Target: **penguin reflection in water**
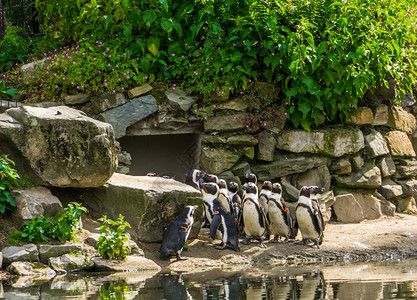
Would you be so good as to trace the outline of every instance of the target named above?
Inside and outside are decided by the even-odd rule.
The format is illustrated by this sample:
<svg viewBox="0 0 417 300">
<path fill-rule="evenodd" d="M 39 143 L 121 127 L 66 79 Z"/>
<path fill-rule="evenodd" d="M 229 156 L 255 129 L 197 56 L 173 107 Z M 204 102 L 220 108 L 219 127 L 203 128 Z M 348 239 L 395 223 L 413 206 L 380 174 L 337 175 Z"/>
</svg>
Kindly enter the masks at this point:
<svg viewBox="0 0 417 300">
<path fill-rule="evenodd" d="M 252 237 L 259 240 L 259 245 L 262 249 L 268 247 L 263 243 L 264 237 L 268 232 L 268 223 L 265 215 L 261 209 L 258 199 L 258 189 L 256 185 L 252 182 L 247 182 L 244 187 L 246 193 L 245 194 L 242 204 L 242 211 L 240 215 L 240 223 L 246 236 L 245 240 L 241 243 L 248 245 Z"/>
<path fill-rule="evenodd" d="M 181 213 L 168 227 L 163 234 L 163 238 L 160 250 L 160 259 L 166 259 L 175 255 L 178 260 L 182 260 L 187 259 L 180 256 L 184 245 L 190 233 L 192 226 L 194 222 L 194 214 L 198 206 L 186 206 Z"/>
<path fill-rule="evenodd" d="M 305 245 L 310 240 L 314 241 L 313 248 L 318 248 L 322 244 L 324 227 L 325 227 L 322 214 L 319 207 L 316 194 L 324 192 L 324 188 L 316 186 L 305 186 L 300 189 L 300 192 L 298 202 L 296 209 L 296 225 L 300 229 L 302 236 L 302 240 L 298 243 Z"/>
</svg>

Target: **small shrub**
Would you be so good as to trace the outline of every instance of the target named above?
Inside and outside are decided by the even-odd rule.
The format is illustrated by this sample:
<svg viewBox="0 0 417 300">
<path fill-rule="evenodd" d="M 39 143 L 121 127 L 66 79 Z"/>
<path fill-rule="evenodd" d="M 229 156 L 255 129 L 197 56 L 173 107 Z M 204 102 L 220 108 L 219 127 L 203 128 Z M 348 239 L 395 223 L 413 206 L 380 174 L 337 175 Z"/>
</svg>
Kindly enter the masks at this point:
<svg viewBox="0 0 417 300">
<path fill-rule="evenodd" d="M 87 209 L 80 204 L 81 203 L 71 202 L 64 210 L 63 215 L 59 216 L 51 229 L 50 233 L 51 237 L 59 240 L 63 243 L 66 241 L 76 241 L 76 233 L 74 232 L 76 228 L 81 229 L 80 223 L 80 219 L 82 212 L 86 213 Z"/>
<path fill-rule="evenodd" d="M 129 243 L 130 239 L 129 233 L 124 232 L 126 227 L 131 227 L 127 221 L 124 221 L 124 216 L 120 214 L 117 221 L 109 219 L 105 215 L 98 220 L 104 223 L 100 228 L 100 235 L 98 243 L 98 251 L 99 255 L 106 259 L 125 259 L 130 252 L 131 247 Z"/>
<path fill-rule="evenodd" d="M 19 244 L 20 242 L 39 243 L 44 243 L 48 242 L 50 235 L 50 231 L 54 225 L 52 220 L 47 217 L 43 216 L 39 216 L 39 217 L 32 219 L 30 223 L 23 226 L 21 231 L 17 231 L 12 233 L 9 239 L 10 244 L 15 245 Z"/>
<path fill-rule="evenodd" d="M 45 216 L 40 216 L 31 220 L 31 223 L 23 225 L 20 231 L 13 232 L 9 238 L 9 244 L 16 245 L 22 242 L 39 243 L 46 243 L 50 238 L 58 240 L 63 243 L 66 241 L 76 241 L 76 234 L 75 229 L 79 224 L 79 220 L 82 212 L 87 212 L 87 209 L 80 204 L 72 201 L 64 210 L 63 214 L 59 216 L 55 221 Z"/>
<path fill-rule="evenodd" d="M 14 162 L 12 160 L 8 159 L 7 155 L 2 155 L 0 158 L 0 214 L 4 214 L 6 210 L 11 210 L 15 205 L 14 201 L 10 194 L 10 188 L 17 185 L 18 179 L 20 178 L 16 170 L 11 167 L 11 165 L 14 166 Z"/>
<path fill-rule="evenodd" d="M 0 71 L 2 70 L 9 69 L 13 66 L 18 64 L 24 62 L 27 54 L 28 46 L 28 42 L 20 35 L 24 30 L 21 28 L 8 25 L 4 39 L 0 43 Z"/>
</svg>

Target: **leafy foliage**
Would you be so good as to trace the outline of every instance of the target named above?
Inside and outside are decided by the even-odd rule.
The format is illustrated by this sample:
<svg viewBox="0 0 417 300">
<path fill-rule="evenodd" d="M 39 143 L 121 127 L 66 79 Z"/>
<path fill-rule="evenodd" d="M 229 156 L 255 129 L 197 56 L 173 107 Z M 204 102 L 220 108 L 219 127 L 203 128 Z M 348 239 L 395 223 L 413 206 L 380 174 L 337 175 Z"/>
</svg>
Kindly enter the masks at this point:
<svg viewBox="0 0 417 300">
<path fill-rule="evenodd" d="M 10 25 L 7 28 L 4 38 L 0 43 L 0 71 L 11 68 L 11 67 L 20 63 L 23 63 L 26 58 L 28 51 L 28 43 L 20 34 L 24 29 Z"/>
<path fill-rule="evenodd" d="M 79 231 L 81 228 L 80 219 L 82 212 L 86 213 L 88 210 L 79 203 L 75 202 L 71 202 L 64 210 L 63 214 L 60 215 L 52 227 L 50 231 L 50 237 L 60 240 L 63 244 L 66 241 L 76 241 L 76 233 L 73 231 L 78 227 Z"/>
<path fill-rule="evenodd" d="M 12 233 L 9 240 L 11 244 L 19 244 L 20 242 L 39 243 L 44 243 L 48 242 L 50 235 L 51 230 L 54 225 L 51 219 L 43 216 L 39 216 L 39 217 L 32 219 L 29 224 L 24 225 L 21 231 L 17 231 Z"/>
<path fill-rule="evenodd" d="M 46 216 L 40 216 L 31 220 L 31 223 L 23 225 L 21 230 L 12 233 L 9 240 L 11 244 L 17 244 L 21 242 L 40 243 L 46 243 L 50 238 L 57 239 L 63 243 L 66 241 L 76 241 L 76 234 L 75 230 L 78 226 L 80 229 L 80 217 L 83 212 L 87 212 L 87 209 L 79 203 L 71 202 L 64 210 L 62 214 L 55 220 L 53 220 Z"/>
<path fill-rule="evenodd" d="M 14 162 L 7 157 L 7 155 L 1 155 L 0 158 L 0 214 L 4 214 L 6 210 L 11 210 L 15 205 L 14 201 L 10 194 L 10 190 L 13 186 L 17 185 L 18 179 L 20 178 L 16 170 L 10 166 L 14 166 Z"/>
<path fill-rule="evenodd" d="M 382 1 L 360 0 L 335 1 L 328 0 L 259 1 L 237 0 L 159 0 L 123 0 L 119 1 L 97 0 L 92 1 L 78 0 L 35 0 L 44 31 L 51 36 L 58 36 L 62 45 L 73 45 L 75 40 L 78 46 L 60 49 L 48 54 L 50 71 L 45 69 L 32 87 L 35 92 L 42 83 L 42 90 L 48 92 L 48 97 L 57 98 L 66 93 L 74 93 L 81 89 L 89 91 L 121 91 L 134 84 L 153 81 L 157 79 L 172 83 L 173 90 L 178 85 L 203 96 L 203 116 L 211 115 L 212 103 L 208 100 L 230 93 L 239 95 L 245 94 L 252 81 L 265 81 L 273 83 L 279 91 L 278 97 L 268 105 L 285 107 L 285 112 L 296 127 L 301 126 L 307 130 L 325 118 L 330 121 L 341 121 L 354 108 L 367 91 L 387 83 L 385 79 L 388 73 L 398 82 L 399 98 L 410 89 L 415 79 L 415 66 L 416 17 L 414 0 Z M 77 62 L 72 51 L 78 52 Z"/>
<path fill-rule="evenodd" d="M 115 221 L 110 219 L 109 220 L 105 214 L 104 216 L 98 220 L 104 223 L 100 228 L 100 235 L 98 243 L 98 252 L 103 258 L 108 259 L 125 259 L 130 252 L 131 248 L 129 243 L 130 239 L 129 233 L 124 232 L 126 227 L 130 228 L 130 224 L 126 221 L 124 221 L 124 216 L 119 214 L 119 218 Z"/>
</svg>

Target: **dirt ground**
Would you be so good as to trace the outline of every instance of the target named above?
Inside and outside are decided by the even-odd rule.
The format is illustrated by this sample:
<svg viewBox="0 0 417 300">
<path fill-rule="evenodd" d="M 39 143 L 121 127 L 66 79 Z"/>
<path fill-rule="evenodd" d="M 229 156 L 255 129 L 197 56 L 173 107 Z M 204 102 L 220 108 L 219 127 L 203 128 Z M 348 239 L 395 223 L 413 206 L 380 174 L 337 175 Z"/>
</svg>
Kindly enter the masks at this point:
<svg viewBox="0 0 417 300">
<path fill-rule="evenodd" d="M 324 241 L 319 250 L 308 246 L 298 245 L 292 242 L 288 243 L 281 242 L 276 244 L 267 243 L 267 248 L 260 248 L 255 240 L 249 245 L 240 244 L 241 252 L 236 252 L 230 248 L 218 250 L 213 247 L 213 240 L 209 239 L 209 229 L 201 229 L 197 238 L 188 241 L 188 249 L 183 251 L 183 255 L 189 259 L 182 261 L 176 261 L 174 257 L 170 260 L 159 260 L 159 243 L 138 243 L 139 247 L 143 249 L 146 258 L 153 260 L 166 271 L 174 271 L 199 272 L 214 269 L 240 269 L 253 265 L 266 266 L 311 264 L 323 262 L 342 261 L 381 260 L 381 259 L 417 256 L 417 215 L 398 214 L 394 217 L 382 217 L 376 220 L 366 220 L 358 224 L 328 223 L 324 233 Z M 0 249 L 8 245 L 7 237 L 9 233 L 17 229 L 16 224 L 7 218 L 0 218 Z M 98 223 L 87 219 L 83 222 L 86 229 L 97 232 Z M 88 236 L 88 231 L 85 230 L 80 237 L 80 243 Z M 302 239 L 300 233 L 296 240 Z"/>
<path fill-rule="evenodd" d="M 303 264 L 334 261 L 380 260 L 381 259 L 417 256 L 417 215 L 398 214 L 394 217 L 382 217 L 376 220 L 366 220 L 358 224 L 328 223 L 324 233 L 324 241 L 319 250 L 308 246 L 298 245 L 292 242 L 288 243 L 281 242 L 277 244 L 267 244 L 268 248 L 260 248 L 255 240 L 249 245 L 240 244 L 241 252 L 236 252 L 232 249 L 218 250 L 213 247 L 213 242 L 210 238 L 208 229 L 201 229 L 199 236 L 195 240 L 188 240 L 188 250 L 182 252 L 188 259 L 184 261 L 176 261 L 174 257 L 168 261 L 160 260 L 158 254 L 160 244 L 142 244 L 138 245 L 144 250 L 146 257 L 154 261 L 164 269 L 176 271 L 205 270 L 213 268 L 240 268 L 245 265 L 266 265 Z M 301 240 L 300 232 L 296 239 Z"/>
</svg>

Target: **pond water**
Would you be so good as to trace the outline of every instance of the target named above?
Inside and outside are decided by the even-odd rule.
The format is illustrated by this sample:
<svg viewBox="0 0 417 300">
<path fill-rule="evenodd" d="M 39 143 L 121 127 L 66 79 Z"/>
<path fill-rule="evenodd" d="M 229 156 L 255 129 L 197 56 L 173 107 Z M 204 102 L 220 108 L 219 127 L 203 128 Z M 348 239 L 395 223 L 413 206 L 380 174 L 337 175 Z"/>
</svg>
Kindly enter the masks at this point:
<svg viewBox="0 0 417 300">
<path fill-rule="evenodd" d="M 215 270 L 192 274 L 156 273 L 83 274 L 58 276 L 50 281 L 34 281 L 23 277 L 0 282 L 0 299 L 7 299 L 330 299 L 417 299 L 417 259 L 408 259 L 400 261 L 393 261 L 323 265 L 286 266 L 271 268 L 252 268 L 242 271 L 226 271 Z"/>
</svg>

